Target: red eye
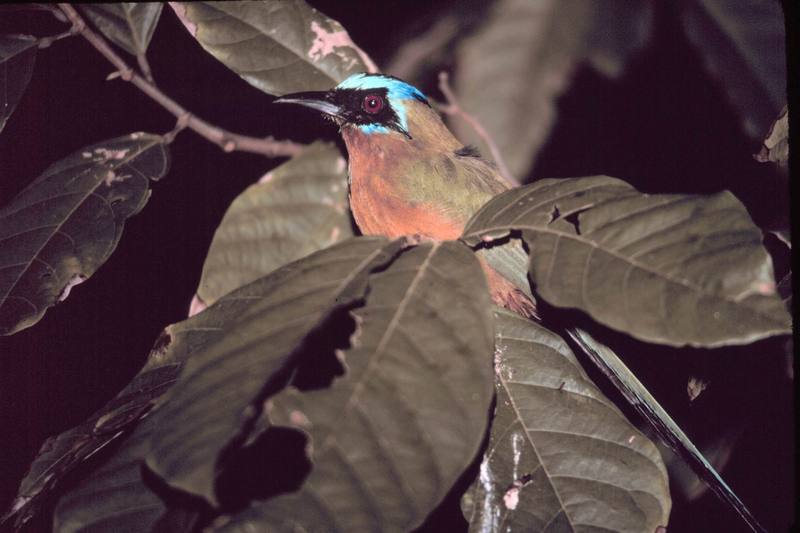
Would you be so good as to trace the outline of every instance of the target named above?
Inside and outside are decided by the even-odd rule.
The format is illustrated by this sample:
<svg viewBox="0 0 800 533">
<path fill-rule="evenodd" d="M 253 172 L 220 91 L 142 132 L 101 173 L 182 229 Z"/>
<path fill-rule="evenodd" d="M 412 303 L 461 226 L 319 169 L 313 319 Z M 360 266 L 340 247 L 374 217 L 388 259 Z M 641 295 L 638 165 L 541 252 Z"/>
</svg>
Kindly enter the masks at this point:
<svg viewBox="0 0 800 533">
<path fill-rule="evenodd" d="M 362 104 L 363 108 L 366 112 L 371 114 L 375 114 L 382 110 L 384 106 L 384 101 L 380 96 L 376 95 L 367 95 L 364 99 Z"/>
</svg>

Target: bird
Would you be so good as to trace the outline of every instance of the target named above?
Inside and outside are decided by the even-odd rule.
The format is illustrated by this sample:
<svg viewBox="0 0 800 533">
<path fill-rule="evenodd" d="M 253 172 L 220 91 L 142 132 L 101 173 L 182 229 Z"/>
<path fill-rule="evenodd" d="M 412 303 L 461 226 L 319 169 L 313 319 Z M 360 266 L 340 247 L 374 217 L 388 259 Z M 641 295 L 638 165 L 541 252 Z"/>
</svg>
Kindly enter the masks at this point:
<svg viewBox="0 0 800 533">
<path fill-rule="evenodd" d="M 393 76 L 370 73 L 356 73 L 328 91 L 314 91 L 285 94 L 272 102 L 282 104 L 296 104 L 316 110 L 337 124 L 348 153 L 348 175 L 350 208 L 361 234 L 395 238 L 407 236 L 434 241 L 458 239 L 471 216 L 492 197 L 511 188 L 494 164 L 481 157 L 477 150 L 458 141 L 422 92 L 411 84 Z M 503 270 L 497 256 L 485 253 L 479 256 L 494 302 L 528 318 L 536 318 L 535 302 L 522 274 L 523 283 L 511 281 L 507 266 Z M 517 243 L 521 255 L 526 254 Z"/>
</svg>

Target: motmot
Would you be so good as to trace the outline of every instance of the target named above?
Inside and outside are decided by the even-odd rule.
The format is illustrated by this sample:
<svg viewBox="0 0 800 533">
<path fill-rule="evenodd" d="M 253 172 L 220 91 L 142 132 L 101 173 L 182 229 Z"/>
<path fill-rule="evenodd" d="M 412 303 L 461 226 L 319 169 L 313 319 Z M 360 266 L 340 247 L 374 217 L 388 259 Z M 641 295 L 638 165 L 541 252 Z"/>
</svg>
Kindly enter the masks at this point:
<svg viewBox="0 0 800 533">
<path fill-rule="evenodd" d="M 500 175 L 495 165 L 484 159 L 473 148 L 464 146 L 449 130 L 421 90 L 399 79 L 388 75 L 359 73 L 352 75 L 329 91 L 302 92 L 281 96 L 273 102 L 299 104 L 319 111 L 338 125 L 349 155 L 349 195 L 351 211 L 359 230 L 366 235 L 380 235 L 392 238 L 410 236 L 437 241 L 458 239 L 470 217 L 492 197 L 508 189 L 509 185 Z M 527 317 L 536 316 L 532 295 L 508 279 L 514 276 L 498 272 L 491 254 L 483 254 L 480 258 L 494 302 Z"/>
</svg>

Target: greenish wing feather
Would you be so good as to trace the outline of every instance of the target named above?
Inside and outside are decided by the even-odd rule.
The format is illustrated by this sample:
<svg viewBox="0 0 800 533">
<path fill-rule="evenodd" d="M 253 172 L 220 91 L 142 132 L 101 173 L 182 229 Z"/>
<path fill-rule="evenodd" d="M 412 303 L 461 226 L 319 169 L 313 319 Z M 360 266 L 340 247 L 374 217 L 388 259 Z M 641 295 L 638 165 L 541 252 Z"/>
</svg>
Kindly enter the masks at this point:
<svg viewBox="0 0 800 533">
<path fill-rule="evenodd" d="M 406 196 L 413 202 L 430 206 L 440 212 L 446 217 L 465 224 L 470 217 L 485 203 L 494 196 L 508 189 L 508 185 L 502 179 L 493 165 L 484 159 L 473 156 L 459 156 L 453 153 L 438 153 L 428 158 L 420 158 L 411 165 L 404 183 Z"/>
<path fill-rule="evenodd" d="M 425 204 L 438 211 L 444 216 L 465 224 L 470 217 L 492 197 L 508 189 L 508 185 L 500 176 L 493 164 L 481 158 L 470 155 L 463 156 L 439 153 L 432 157 L 418 160 L 412 165 L 404 184 L 408 187 L 406 191 L 411 201 Z M 495 270 L 530 297 L 531 291 L 527 276 L 528 270 L 528 256 L 519 239 L 513 239 L 507 243 L 480 250 L 478 254 Z"/>
</svg>

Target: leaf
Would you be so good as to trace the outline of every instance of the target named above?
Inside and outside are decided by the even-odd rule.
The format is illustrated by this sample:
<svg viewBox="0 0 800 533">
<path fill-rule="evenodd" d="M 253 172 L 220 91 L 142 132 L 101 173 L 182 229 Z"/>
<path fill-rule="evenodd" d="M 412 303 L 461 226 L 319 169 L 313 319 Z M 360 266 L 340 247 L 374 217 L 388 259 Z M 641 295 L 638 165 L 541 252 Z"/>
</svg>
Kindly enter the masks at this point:
<svg viewBox="0 0 800 533">
<path fill-rule="evenodd" d="M 230 294 L 206 312 L 166 328 L 155 344 L 144 367 L 118 395 L 80 425 L 47 440 L 41 447 L 21 484 L 15 501 L 3 521 L 13 516 L 18 527 L 36 514 L 46 498 L 66 477 L 111 443 L 126 436 L 130 428 L 137 423 L 175 382 L 183 362 L 196 351 L 218 339 L 224 330 L 225 323 L 246 310 L 254 301 L 244 288 Z M 115 454 L 128 453 L 121 450 Z"/>
<path fill-rule="evenodd" d="M 591 30 L 586 40 L 585 53 L 592 66 L 606 76 L 615 78 L 621 76 L 630 57 L 648 45 L 653 31 L 654 5 L 653 0 L 640 0 L 636 2 L 625 0 L 610 0 L 602 3 L 602 7 L 595 5 Z"/>
<path fill-rule="evenodd" d="M 35 37 L 22 35 L 0 35 L 0 133 L 3 129 L 20 100 L 32 76 L 37 50 L 38 41 Z"/>
<path fill-rule="evenodd" d="M 207 304 L 213 303 L 223 295 L 270 272 L 283 265 L 352 236 L 352 229 L 348 207 L 346 163 L 333 145 L 319 142 L 307 148 L 299 155 L 270 172 L 236 198 L 229 208 L 216 231 L 206 259 L 197 293 L 199 299 Z"/>
<path fill-rule="evenodd" d="M 596 365 L 625 397 L 628 402 L 643 416 L 663 441 L 668 446 L 688 464 L 700 478 L 704 480 L 720 499 L 730 504 L 744 519 L 753 531 L 766 531 L 756 520 L 736 495 L 692 442 L 624 363 L 612 350 L 595 340 L 585 331 L 577 329 L 568 333 L 572 337 Z"/>
<path fill-rule="evenodd" d="M 588 0 L 496 0 L 489 8 L 486 21 L 474 34 L 463 40 L 456 52 L 457 69 L 454 78 L 455 91 L 464 110 L 476 118 L 495 142 L 512 174 L 522 181 L 529 174 L 538 152 L 546 141 L 556 116 L 555 100 L 568 86 L 575 67 L 587 56 L 608 75 L 619 75 L 628 56 L 646 42 L 649 36 L 652 16 L 652 2 L 636 2 L 633 8 L 630 2 L 617 1 L 599 4 Z M 455 133 L 463 142 L 478 146 L 484 154 L 491 152 L 468 121 L 458 118 L 450 122 Z M 615 18 L 622 11 L 625 17 Z"/>
<path fill-rule="evenodd" d="M 377 68 L 363 51 L 353 43 L 345 29 L 336 21 L 327 17 L 301 0 L 266 0 L 258 2 L 196 2 L 170 3 L 186 28 L 208 52 L 252 85 L 269 94 L 280 95 L 295 91 L 326 90 L 342 81 L 352 74 L 366 71 L 377 72 Z"/>
<path fill-rule="evenodd" d="M 655 445 L 636 429 L 588 378 L 564 341 L 545 328 L 505 310 L 495 311 L 495 383 L 497 398 L 489 445 L 480 468 L 479 476 L 462 500 L 462 509 L 470 524 L 470 531 L 483 532 L 518 531 L 603 531 L 652 532 L 667 524 L 671 503 L 666 469 Z"/>
<path fill-rule="evenodd" d="M 308 434 L 313 469 L 299 491 L 252 504 L 250 508 L 222 520 L 215 531 L 408 531 L 414 529 L 439 502 L 473 459 L 484 436 L 492 394 L 490 357 L 493 340 L 491 306 L 485 279 L 472 253 L 460 243 L 426 243 L 403 252 L 385 271 L 369 275 L 370 290 L 366 305 L 353 311 L 359 328 L 352 340 L 353 345 L 341 358 L 347 370 L 328 388 L 301 391 L 291 386 L 270 400 L 265 410 L 272 424 L 298 428 Z"/>
<path fill-rule="evenodd" d="M 216 505 L 217 499 L 214 489 L 220 455 L 246 437 L 263 399 L 263 394 L 282 379 L 281 373 L 293 359 L 302 342 L 333 313 L 357 302 L 366 290 L 366 273 L 388 262 L 405 242 L 401 240 L 388 244 L 381 238 L 360 238 L 348 240 L 288 265 L 245 287 L 247 293 L 237 292 L 240 297 L 249 294 L 258 300 L 245 312 L 241 312 L 228 324 L 222 339 L 190 359 L 163 407 L 154 413 L 157 429 L 152 439 L 152 450 L 147 460 L 148 466 L 172 486 L 199 496 Z"/>
<path fill-rule="evenodd" d="M 89 278 L 110 256 L 120 239 L 125 220 L 143 208 L 149 196 L 149 181 L 159 179 L 166 174 L 169 164 L 169 155 L 162 137 L 144 133 L 134 133 L 85 148 L 52 165 L 38 178 L 0 211 L 0 334 L 7 335 L 31 326 L 41 319 L 47 308 L 65 299 L 73 287 Z"/>
<path fill-rule="evenodd" d="M 149 439 L 154 429 L 151 419 L 147 417 L 141 422 L 118 450 L 90 475 L 60 498 L 54 512 L 53 533 L 67 533 L 97 531 L 140 533 L 155 533 L 161 531 L 172 533 L 190 533 L 199 516 L 198 511 L 180 507 L 173 501 L 169 507 L 148 487 L 143 478 L 143 460 L 149 449 Z"/>
<path fill-rule="evenodd" d="M 647 341 L 673 345 L 713 346 L 749 343 L 761 338 L 791 332 L 791 319 L 776 292 L 771 258 L 763 247 L 761 231 L 753 224 L 745 207 L 728 191 L 709 196 L 641 194 L 622 180 L 601 176 L 587 178 L 547 179 L 500 194 L 487 203 L 468 223 L 462 238 L 472 246 L 519 231 L 531 251 L 530 275 L 537 293 L 553 305 L 583 309 L 601 323 Z"/>
<path fill-rule="evenodd" d="M 773 123 L 767 135 L 763 140 L 762 147 L 759 153 L 754 156 L 757 161 L 762 162 L 771 162 L 776 163 L 783 168 L 788 168 L 789 150 L 789 136 L 788 107 L 785 105 L 779 116 Z"/>
<path fill-rule="evenodd" d="M 101 531 L 150 532 L 167 508 L 161 499 L 144 484 L 141 473 L 141 464 L 148 447 L 149 436 L 152 431 L 152 423 L 146 418 L 124 443 L 104 464 L 62 497 L 54 511 L 53 533 L 73 533 L 83 531 Z"/>
<path fill-rule="evenodd" d="M 120 2 L 122 3 L 99 4 L 85 4 L 78 7 L 103 34 L 116 44 L 134 56 L 145 54 L 160 16 L 163 4 L 159 2 Z"/>
<path fill-rule="evenodd" d="M 758 138 L 766 131 L 786 101 L 786 63 L 784 24 L 780 3 L 767 0 L 744 0 L 733 2 L 722 0 L 692 0 L 686 3 L 682 15 L 684 27 L 689 38 L 699 50 L 710 73 L 719 78 L 722 86 L 741 115 L 745 132 L 753 138 Z"/>
</svg>

